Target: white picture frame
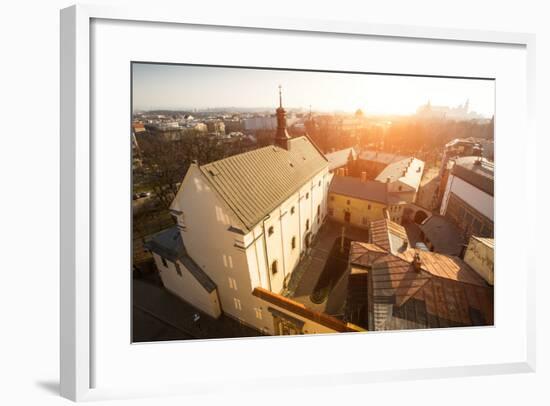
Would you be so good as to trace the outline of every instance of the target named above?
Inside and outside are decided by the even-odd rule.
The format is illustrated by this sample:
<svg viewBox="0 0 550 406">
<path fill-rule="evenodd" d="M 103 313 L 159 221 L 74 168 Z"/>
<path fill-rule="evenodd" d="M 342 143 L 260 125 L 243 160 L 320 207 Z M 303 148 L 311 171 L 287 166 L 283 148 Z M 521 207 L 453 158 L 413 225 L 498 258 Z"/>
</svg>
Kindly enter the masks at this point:
<svg viewBox="0 0 550 406">
<path fill-rule="evenodd" d="M 478 43 L 512 45 L 526 48 L 526 126 L 525 131 L 526 153 L 536 149 L 536 138 L 534 130 L 534 92 L 535 84 L 534 61 L 535 37 L 530 34 L 481 31 L 317 20 L 258 18 L 229 19 L 218 16 L 189 16 L 186 9 L 166 10 L 154 8 L 116 8 L 78 5 L 61 10 L 61 256 L 60 307 L 61 395 L 75 401 L 103 398 L 149 395 L 156 393 L 125 388 L 95 388 L 92 372 L 96 356 L 91 338 L 94 327 L 94 319 L 91 314 L 93 307 L 92 253 L 94 248 L 91 234 L 94 229 L 92 199 L 92 182 L 91 157 L 93 153 L 91 135 L 91 27 L 94 20 L 124 21 L 129 24 L 140 22 L 168 23 L 206 27 L 242 27 L 250 29 L 277 30 L 288 32 L 314 32 L 320 34 L 347 34 L 361 37 L 400 38 L 441 41 L 450 43 L 473 44 Z M 525 358 L 519 361 L 472 365 L 410 368 L 373 371 L 350 371 L 344 374 L 301 375 L 300 385 L 316 385 L 346 383 L 361 383 L 376 380 L 409 379 L 526 372 L 535 371 L 535 258 L 530 254 L 525 263 L 527 290 L 523 307 L 526 324 L 518 327 L 525 335 Z M 169 392 L 176 394 L 195 393 L 204 389 L 207 381 L 187 386 L 185 381 L 169 390 L 159 386 L 157 394 Z M 534 230 L 535 210 L 527 216 L 528 229 Z M 292 385 L 292 377 L 281 376 L 275 379 L 281 384 Z M 274 382 L 267 379 L 254 382 L 255 386 Z M 528 198 L 535 208 L 535 195 L 531 194 Z M 240 384 L 246 388 L 249 384 L 244 377 Z M 531 167 L 535 164 L 527 159 L 525 164 Z"/>
</svg>

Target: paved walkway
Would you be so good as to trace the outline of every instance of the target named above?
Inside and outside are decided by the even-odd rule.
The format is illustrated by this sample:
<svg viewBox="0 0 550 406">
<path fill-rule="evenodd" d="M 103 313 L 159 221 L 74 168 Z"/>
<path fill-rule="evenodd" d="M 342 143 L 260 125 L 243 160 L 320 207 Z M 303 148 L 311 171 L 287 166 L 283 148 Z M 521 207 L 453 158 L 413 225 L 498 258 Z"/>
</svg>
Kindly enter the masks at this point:
<svg viewBox="0 0 550 406">
<path fill-rule="evenodd" d="M 289 285 L 289 289 L 288 296 L 314 310 L 325 312 L 335 315 L 339 314 L 344 303 L 347 292 L 345 280 L 345 274 L 336 284 L 329 294 L 326 300 L 322 303 L 318 304 L 311 302 L 310 297 L 313 292 L 322 271 L 329 256 L 330 251 L 337 238 L 342 235 L 342 228 L 344 225 L 328 218 L 316 238 L 309 253 L 302 260 L 292 275 Z M 368 241 L 368 234 L 367 230 L 361 229 L 346 224 L 345 237 L 357 241 Z"/>
<path fill-rule="evenodd" d="M 162 341 L 158 338 L 168 335 L 170 340 L 183 340 L 193 338 L 228 338 L 260 336 L 261 334 L 256 330 L 246 326 L 227 316 L 222 314 L 219 319 L 215 319 L 203 313 L 188 303 L 168 291 L 164 288 L 140 279 L 133 279 L 133 331 L 134 341 Z M 200 322 L 194 322 L 193 318 L 197 312 L 200 316 Z M 153 323 L 150 318 L 154 319 Z"/>
</svg>

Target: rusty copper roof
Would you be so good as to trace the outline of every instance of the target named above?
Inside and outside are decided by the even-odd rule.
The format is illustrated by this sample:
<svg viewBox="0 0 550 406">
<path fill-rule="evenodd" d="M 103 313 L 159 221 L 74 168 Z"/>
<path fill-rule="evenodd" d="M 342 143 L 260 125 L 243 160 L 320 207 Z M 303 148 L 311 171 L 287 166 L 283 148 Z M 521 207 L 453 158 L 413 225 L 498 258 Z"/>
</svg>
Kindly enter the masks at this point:
<svg viewBox="0 0 550 406">
<path fill-rule="evenodd" d="M 313 310 L 308 308 L 303 304 L 295 301 L 291 299 L 269 291 L 260 287 L 255 287 L 252 293 L 255 296 L 283 309 L 289 311 L 289 315 L 297 315 L 322 325 L 339 332 L 351 332 L 364 331 L 363 329 L 350 323 L 346 323 L 336 318 L 325 313 Z"/>
<path fill-rule="evenodd" d="M 352 242 L 350 250 L 350 268 L 354 270 L 354 274 L 369 279 L 368 301 L 370 302 L 372 318 L 371 323 L 375 330 L 483 325 L 493 325 L 493 289 L 472 269 L 459 258 L 441 254 L 408 248 L 402 251 L 392 251 L 387 235 L 404 232 L 401 226 L 386 220 L 371 222 L 372 231 L 370 243 Z M 414 267 L 414 258 L 417 253 L 420 260 L 420 267 Z M 365 268 L 363 273 L 358 271 Z"/>
<path fill-rule="evenodd" d="M 404 227 L 387 219 L 383 219 L 379 220 L 373 221 L 369 224 L 369 241 L 388 251 L 392 251 L 392 246 L 394 250 L 400 247 L 393 247 L 397 244 L 392 244 L 392 240 L 397 243 L 401 242 L 403 244 L 408 243 L 408 238 Z"/>
</svg>

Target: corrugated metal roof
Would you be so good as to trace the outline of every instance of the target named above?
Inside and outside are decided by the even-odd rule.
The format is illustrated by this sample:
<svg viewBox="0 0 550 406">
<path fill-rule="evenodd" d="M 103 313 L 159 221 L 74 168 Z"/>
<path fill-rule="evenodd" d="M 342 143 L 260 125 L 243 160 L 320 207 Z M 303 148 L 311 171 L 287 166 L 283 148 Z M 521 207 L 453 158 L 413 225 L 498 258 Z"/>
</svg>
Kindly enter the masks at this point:
<svg viewBox="0 0 550 406">
<path fill-rule="evenodd" d="M 267 215 L 287 199 L 313 177 L 328 166 L 328 161 L 307 137 L 303 136 L 289 140 L 290 147 L 288 151 L 275 146 L 270 146 L 240 154 L 201 166 L 200 169 L 216 191 L 247 229 L 251 229 Z"/>
<path fill-rule="evenodd" d="M 363 200 L 378 202 L 386 204 L 388 203 L 388 196 L 386 184 L 375 181 L 362 181 L 361 179 L 353 177 L 334 176 L 330 184 L 329 193 L 333 193 Z"/>
<path fill-rule="evenodd" d="M 145 243 L 145 247 L 151 251 L 168 260 L 173 262 L 180 261 L 191 274 L 208 292 L 212 292 L 216 287 L 215 283 L 208 276 L 194 261 L 186 252 L 180 233 L 176 226 L 164 230 L 154 235 Z"/>
</svg>

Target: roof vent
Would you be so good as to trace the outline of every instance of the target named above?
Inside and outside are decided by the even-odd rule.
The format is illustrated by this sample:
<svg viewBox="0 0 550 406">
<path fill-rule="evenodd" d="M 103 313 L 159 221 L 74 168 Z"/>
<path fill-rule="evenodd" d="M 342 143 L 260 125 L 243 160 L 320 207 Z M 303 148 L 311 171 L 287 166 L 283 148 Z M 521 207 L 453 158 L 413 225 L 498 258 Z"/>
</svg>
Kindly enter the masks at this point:
<svg viewBox="0 0 550 406">
<path fill-rule="evenodd" d="M 417 251 L 414 255 L 413 263 L 413 267 L 416 272 L 420 272 L 421 270 L 421 266 L 422 264 L 419 253 Z"/>
</svg>

